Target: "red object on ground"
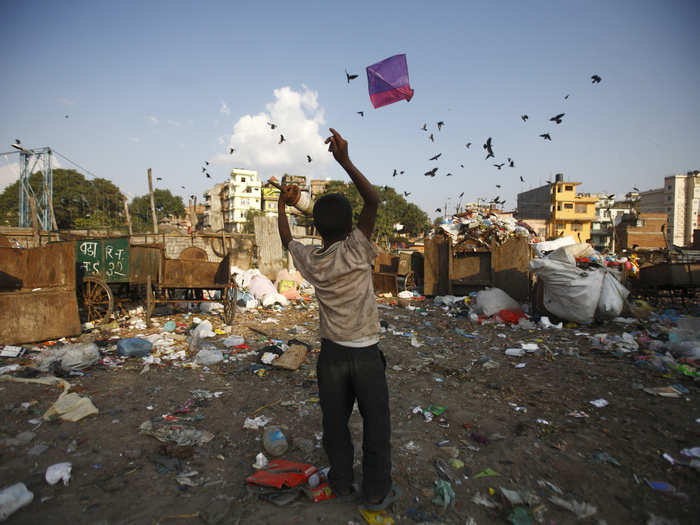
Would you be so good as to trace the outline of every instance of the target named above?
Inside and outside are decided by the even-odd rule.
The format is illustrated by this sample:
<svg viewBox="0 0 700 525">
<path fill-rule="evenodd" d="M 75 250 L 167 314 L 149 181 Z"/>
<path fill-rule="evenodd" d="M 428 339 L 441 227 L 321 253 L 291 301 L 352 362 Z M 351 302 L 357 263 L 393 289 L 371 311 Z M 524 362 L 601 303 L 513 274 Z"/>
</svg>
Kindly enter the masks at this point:
<svg viewBox="0 0 700 525">
<path fill-rule="evenodd" d="M 498 315 L 506 322 L 513 324 L 517 324 L 520 319 L 526 317 L 524 313 L 520 310 L 511 310 L 505 309 L 498 312 Z"/>
<path fill-rule="evenodd" d="M 307 482 L 309 477 L 318 471 L 314 465 L 295 462 L 279 459 L 275 459 L 270 461 L 265 468 L 246 478 L 246 482 L 250 484 L 279 488 L 285 487 L 290 488 L 296 487 Z"/>
</svg>

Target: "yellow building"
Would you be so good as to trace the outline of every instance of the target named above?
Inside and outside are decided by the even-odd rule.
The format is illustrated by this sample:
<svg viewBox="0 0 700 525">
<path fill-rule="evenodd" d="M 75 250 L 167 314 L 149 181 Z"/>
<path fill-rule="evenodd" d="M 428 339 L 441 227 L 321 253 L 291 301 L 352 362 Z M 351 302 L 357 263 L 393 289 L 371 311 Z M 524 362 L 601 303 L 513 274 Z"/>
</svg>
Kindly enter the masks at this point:
<svg viewBox="0 0 700 525">
<path fill-rule="evenodd" d="M 595 216 L 595 204 L 598 199 L 590 195 L 576 194 L 576 188 L 581 182 L 570 182 L 564 181 L 563 174 L 557 174 L 554 182 L 522 193 L 517 196 L 518 205 L 517 218 L 527 221 L 529 219 L 543 220 L 546 224 L 546 236 L 550 239 L 566 236 L 570 236 L 579 242 L 587 242 L 591 233 L 591 224 Z"/>
<path fill-rule="evenodd" d="M 552 209 L 551 218 L 548 224 L 548 236 L 553 238 L 565 236 L 571 236 L 579 242 L 587 242 L 590 238 L 591 224 L 596 215 L 595 205 L 599 198 L 576 193 L 576 187 L 581 182 L 566 182 L 557 180 L 551 185 L 552 203 Z"/>
</svg>

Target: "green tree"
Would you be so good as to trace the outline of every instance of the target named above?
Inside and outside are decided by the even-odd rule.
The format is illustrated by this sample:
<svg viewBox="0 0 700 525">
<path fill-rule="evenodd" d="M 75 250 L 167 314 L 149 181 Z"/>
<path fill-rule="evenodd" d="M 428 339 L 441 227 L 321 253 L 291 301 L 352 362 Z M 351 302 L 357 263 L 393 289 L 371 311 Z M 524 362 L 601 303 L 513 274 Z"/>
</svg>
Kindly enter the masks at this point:
<svg viewBox="0 0 700 525">
<path fill-rule="evenodd" d="M 53 206 L 58 229 L 64 229 L 119 225 L 124 223 L 121 191 L 111 181 L 100 178 L 88 180 L 81 174 L 71 169 L 53 169 Z M 4 189 L 0 197 L 0 223 L 13 226 L 18 225 L 19 211 L 19 180 Z M 36 194 L 40 192 L 43 181 L 41 172 L 30 174 L 29 183 Z"/>
<path fill-rule="evenodd" d="M 417 205 L 407 202 L 403 196 L 397 193 L 391 186 L 375 186 L 380 202 L 378 210 L 375 228 L 376 239 L 388 239 L 394 237 L 394 224 L 401 223 L 404 227 L 401 233 L 418 235 L 422 233 L 429 227 L 430 223 L 427 214 L 420 209 Z M 348 198 L 353 210 L 353 221 L 357 221 L 363 205 L 363 200 L 354 184 L 348 184 L 341 181 L 331 181 L 326 188 L 326 193 L 342 193 Z"/>
<path fill-rule="evenodd" d="M 246 221 L 244 225 L 242 233 L 251 234 L 255 233 L 254 221 L 254 217 L 263 215 L 263 211 L 260 209 L 248 209 L 246 213 Z"/>
<path fill-rule="evenodd" d="M 157 189 L 153 191 L 157 220 L 159 221 L 164 218 L 169 217 L 180 217 L 185 215 L 185 207 L 181 197 L 172 195 L 170 190 Z M 140 232 L 152 230 L 152 221 L 149 195 L 142 195 L 134 198 L 129 206 L 133 229 Z"/>
</svg>

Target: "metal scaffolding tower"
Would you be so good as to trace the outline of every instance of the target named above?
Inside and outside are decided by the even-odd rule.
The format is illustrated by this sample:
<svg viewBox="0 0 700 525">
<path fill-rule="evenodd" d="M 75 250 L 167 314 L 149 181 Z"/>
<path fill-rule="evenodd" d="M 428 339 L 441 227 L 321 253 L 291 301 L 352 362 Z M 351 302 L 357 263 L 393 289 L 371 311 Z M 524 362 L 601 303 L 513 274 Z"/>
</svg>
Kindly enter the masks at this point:
<svg viewBox="0 0 700 525">
<path fill-rule="evenodd" d="M 43 230 L 52 231 L 52 223 L 50 206 L 53 196 L 52 152 L 49 147 L 30 149 L 14 147 L 19 150 L 20 162 L 19 207 L 19 227 L 32 227 L 30 199 L 34 196 L 37 216 Z M 36 190 L 30 185 L 30 175 L 38 169 L 42 172 L 42 187 Z"/>
</svg>

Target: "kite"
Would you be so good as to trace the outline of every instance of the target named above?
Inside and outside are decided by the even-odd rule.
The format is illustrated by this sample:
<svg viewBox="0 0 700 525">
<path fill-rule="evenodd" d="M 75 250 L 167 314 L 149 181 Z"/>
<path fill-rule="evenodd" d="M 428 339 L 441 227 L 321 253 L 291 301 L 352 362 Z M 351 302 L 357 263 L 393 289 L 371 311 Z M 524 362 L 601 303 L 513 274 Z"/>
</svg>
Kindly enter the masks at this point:
<svg viewBox="0 0 700 525">
<path fill-rule="evenodd" d="M 414 95 L 414 90 L 410 88 L 406 58 L 406 54 L 400 54 L 391 57 L 367 67 L 368 86 L 370 98 L 375 109 L 404 99 L 409 102 Z"/>
</svg>

